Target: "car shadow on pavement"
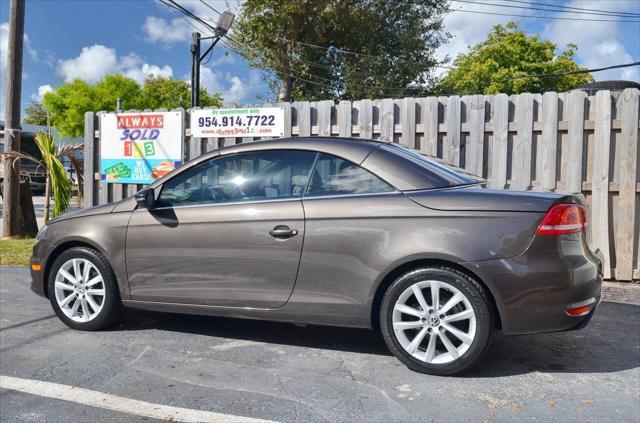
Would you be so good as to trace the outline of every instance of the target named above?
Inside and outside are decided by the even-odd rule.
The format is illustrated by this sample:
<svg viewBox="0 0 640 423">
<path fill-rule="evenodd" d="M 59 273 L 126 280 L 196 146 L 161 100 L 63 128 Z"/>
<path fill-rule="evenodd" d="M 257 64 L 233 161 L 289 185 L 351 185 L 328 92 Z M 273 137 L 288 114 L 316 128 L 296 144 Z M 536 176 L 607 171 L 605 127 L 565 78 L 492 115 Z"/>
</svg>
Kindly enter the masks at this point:
<svg viewBox="0 0 640 423">
<path fill-rule="evenodd" d="M 608 302 L 603 302 L 589 325 L 583 330 L 560 333 L 505 337 L 499 333 L 495 336 L 490 350 L 477 366 L 461 376 L 472 378 L 501 377 L 535 372 L 548 373 L 605 373 L 640 368 L 640 306 Z M 137 331 L 151 329 L 285 345 L 390 356 L 391 355 L 382 338 L 377 332 L 361 329 L 314 326 L 310 325 L 305 327 L 285 323 L 228 318 L 150 312 L 139 310 L 129 310 L 121 323 L 109 329 L 115 331 Z"/>
<path fill-rule="evenodd" d="M 164 313 L 129 309 L 119 324 L 107 330 L 137 331 L 151 329 L 193 334 L 230 339 L 285 345 L 381 355 L 391 355 L 380 335 L 374 331 L 363 329 L 307 325 L 234 318 Z"/>
</svg>

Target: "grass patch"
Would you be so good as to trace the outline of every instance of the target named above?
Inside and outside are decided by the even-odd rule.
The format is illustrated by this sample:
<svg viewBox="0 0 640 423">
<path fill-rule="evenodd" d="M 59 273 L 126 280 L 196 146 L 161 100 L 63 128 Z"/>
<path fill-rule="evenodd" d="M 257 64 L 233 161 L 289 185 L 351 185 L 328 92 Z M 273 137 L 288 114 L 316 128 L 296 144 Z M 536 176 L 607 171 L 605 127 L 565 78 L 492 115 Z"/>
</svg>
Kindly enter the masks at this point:
<svg viewBox="0 0 640 423">
<path fill-rule="evenodd" d="M 34 239 L 18 239 L 14 240 L 0 240 L 0 265 L 27 266 L 29 265 L 29 260 L 31 256 Z"/>
</svg>

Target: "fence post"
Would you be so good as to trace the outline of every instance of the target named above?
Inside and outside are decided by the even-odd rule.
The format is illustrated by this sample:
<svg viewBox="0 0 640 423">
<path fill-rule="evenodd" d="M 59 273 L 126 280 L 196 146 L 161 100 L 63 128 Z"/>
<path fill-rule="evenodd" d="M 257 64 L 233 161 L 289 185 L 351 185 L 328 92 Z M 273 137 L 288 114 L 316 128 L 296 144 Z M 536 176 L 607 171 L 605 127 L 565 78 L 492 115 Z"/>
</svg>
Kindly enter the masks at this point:
<svg viewBox="0 0 640 423">
<path fill-rule="evenodd" d="M 359 138 L 369 139 L 373 137 L 373 105 L 372 101 L 368 99 L 364 99 L 357 102 L 357 106 L 359 111 L 358 116 Z"/>
<path fill-rule="evenodd" d="M 620 162 L 617 166 L 619 170 L 620 191 L 618 198 L 618 205 L 616 209 L 618 213 L 618 227 L 615 235 L 616 243 L 616 279 L 631 280 L 633 275 L 634 247 L 634 238 L 631 234 L 635 232 L 637 215 L 636 210 L 636 186 L 637 180 L 639 99 L 640 91 L 636 89 L 624 89 L 619 101 L 618 114 L 622 121 L 621 135 L 617 143 L 617 147 L 620 151 Z"/>
<path fill-rule="evenodd" d="M 558 94 L 554 92 L 547 92 L 543 94 L 542 105 L 542 132 L 541 147 L 540 168 L 541 181 L 540 188 L 545 191 L 553 190 L 556 186 L 557 133 L 558 127 Z"/>
<path fill-rule="evenodd" d="M 481 177 L 483 176 L 483 164 L 485 124 L 485 100 L 483 95 L 475 95 L 470 97 L 470 103 L 467 104 L 467 121 L 469 122 L 470 130 L 465 149 L 466 153 L 465 168 L 472 173 Z"/>
<path fill-rule="evenodd" d="M 416 136 L 416 105 L 415 98 L 405 98 L 401 101 L 400 120 L 402 127 L 402 133 L 400 139 L 400 143 L 405 146 L 412 149 L 416 149 L 416 144 L 415 140 Z"/>
<path fill-rule="evenodd" d="M 95 173 L 96 169 L 97 155 L 95 150 L 96 146 L 95 139 L 95 126 L 96 118 L 94 112 L 86 112 L 84 116 L 84 163 L 83 174 L 84 178 L 83 207 L 88 208 L 95 205 L 95 194 L 96 188 Z"/>
<path fill-rule="evenodd" d="M 326 100 L 324 101 L 319 101 L 317 104 L 317 115 L 318 135 L 320 136 L 327 137 L 331 136 L 331 114 L 333 106 L 333 101 Z"/>
<path fill-rule="evenodd" d="M 311 136 L 311 116 L 310 103 L 306 101 L 302 102 L 298 102 L 296 110 L 297 110 L 297 123 L 299 134 L 299 136 Z"/>
<path fill-rule="evenodd" d="M 394 140 L 395 127 L 394 116 L 395 105 L 393 99 L 389 98 L 386 98 L 381 100 L 379 116 L 380 132 L 380 141 L 385 142 L 393 142 Z"/>
<path fill-rule="evenodd" d="M 461 127 L 460 102 L 460 97 L 456 95 L 449 97 L 447 103 L 446 116 L 446 124 L 447 130 L 445 142 L 443 146 L 443 159 L 456 166 L 460 166 L 460 149 L 461 141 L 460 137 Z"/>
<path fill-rule="evenodd" d="M 436 157 L 437 155 L 438 136 L 439 130 L 438 131 L 439 120 L 438 116 L 439 110 L 439 104 L 438 97 L 428 97 L 427 99 L 425 111 L 423 116 L 424 128 L 425 133 L 424 134 L 426 145 L 426 153 L 431 156 Z"/>
<path fill-rule="evenodd" d="M 533 135 L 533 96 L 529 93 L 522 93 L 517 98 L 515 118 L 517 125 L 517 138 L 513 143 L 512 167 L 511 187 L 521 190 L 525 190 L 529 188 L 531 184 L 532 143 Z"/>
<path fill-rule="evenodd" d="M 594 149 L 594 157 L 592 183 L 592 234 L 593 244 L 604 253 L 604 278 L 611 278 L 609 235 L 609 196 L 608 192 L 611 126 L 611 94 L 609 90 L 596 92 L 595 104 L 595 126 Z"/>
<path fill-rule="evenodd" d="M 582 190 L 584 135 L 585 105 L 586 94 L 584 91 L 576 90 L 569 93 L 568 140 L 567 163 L 567 181 L 565 185 L 565 190 L 571 193 L 580 193 Z"/>
<path fill-rule="evenodd" d="M 338 135 L 341 137 L 352 137 L 352 106 L 350 101 L 340 101 L 337 107 L 337 115 Z"/>
<path fill-rule="evenodd" d="M 504 189 L 506 184 L 507 170 L 508 144 L 508 120 L 509 98 L 506 94 L 499 94 L 494 97 L 493 106 L 493 136 L 491 154 L 491 169 L 489 185 L 491 188 Z"/>
</svg>

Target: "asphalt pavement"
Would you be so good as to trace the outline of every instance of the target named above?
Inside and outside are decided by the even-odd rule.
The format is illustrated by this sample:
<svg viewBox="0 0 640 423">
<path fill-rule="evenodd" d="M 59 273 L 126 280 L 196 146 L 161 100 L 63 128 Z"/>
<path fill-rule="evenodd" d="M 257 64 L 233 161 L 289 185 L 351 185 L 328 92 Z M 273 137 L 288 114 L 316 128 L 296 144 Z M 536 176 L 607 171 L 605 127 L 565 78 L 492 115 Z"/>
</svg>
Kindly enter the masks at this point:
<svg viewBox="0 0 640 423">
<path fill-rule="evenodd" d="M 629 422 L 640 421 L 640 305 L 603 302 L 590 325 L 582 331 L 519 337 L 496 337 L 488 356 L 477 368 L 461 377 L 435 377 L 412 372 L 391 356 L 378 334 L 367 330 L 319 327 L 212 317 L 177 315 L 129 310 L 120 324 L 102 332 L 82 332 L 69 329 L 56 318 L 48 301 L 30 292 L 28 271 L 24 268 L 0 267 L 0 376 L 0 422 L 37 421 L 85 422 L 90 421 L 151 421 L 170 406 L 164 419 L 189 420 L 188 415 L 172 415 L 174 408 L 214 416 L 213 421 L 235 421 L 250 418 L 278 421 L 362 421 L 373 422 L 412 421 L 588 421 Z M 8 379 L 24 380 L 38 392 L 6 389 Z M 56 397 L 48 386 L 43 392 L 38 381 L 60 384 L 60 397 Z M 146 408 L 157 413 L 145 414 Z"/>
</svg>

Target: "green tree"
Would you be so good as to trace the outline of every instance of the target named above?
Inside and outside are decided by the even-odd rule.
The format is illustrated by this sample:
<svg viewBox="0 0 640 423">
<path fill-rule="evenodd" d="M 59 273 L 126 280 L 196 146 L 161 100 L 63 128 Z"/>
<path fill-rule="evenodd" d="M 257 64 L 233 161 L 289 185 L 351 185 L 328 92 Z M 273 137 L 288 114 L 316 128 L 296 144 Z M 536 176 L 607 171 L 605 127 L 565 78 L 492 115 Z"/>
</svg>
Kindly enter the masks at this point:
<svg viewBox="0 0 640 423">
<path fill-rule="evenodd" d="M 46 93 L 43 98 L 43 103 L 46 110 L 50 112 L 53 126 L 64 136 L 76 137 L 83 134 L 84 126 L 84 114 L 86 111 L 95 110 L 96 99 L 93 87 L 84 81 L 76 79 L 59 87 L 52 92 Z"/>
<path fill-rule="evenodd" d="M 230 41 L 232 47 L 248 58 L 252 67 L 264 69 L 270 73 L 266 80 L 281 101 L 294 100 L 345 99 L 395 97 L 424 92 L 434 80 L 433 71 L 438 62 L 434 52 L 446 38 L 442 23 L 443 14 L 448 10 L 447 2 L 439 0 L 425 0 L 410 2 L 390 2 L 386 0 L 246 0 L 242 13 L 234 25 L 235 29 Z"/>
<path fill-rule="evenodd" d="M 106 75 L 105 77 L 93 86 L 93 94 L 94 98 L 93 107 L 95 111 L 106 110 L 115 110 L 117 103 L 117 99 L 120 98 L 122 102 L 122 106 L 124 110 L 144 108 L 140 103 L 141 89 L 137 82 L 132 78 L 119 74 Z"/>
<path fill-rule="evenodd" d="M 26 124 L 37 125 L 47 125 L 47 112 L 41 102 L 37 101 L 33 101 L 26 107 L 25 112 L 25 116 L 22 121 Z"/>
<path fill-rule="evenodd" d="M 190 84 L 185 81 L 167 78 L 150 76 L 146 81 L 141 91 L 140 102 L 144 107 L 149 109 L 166 108 L 170 109 L 176 107 L 189 108 L 191 105 L 191 95 Z M 218 93 L 209 95 L 205 88 L 200 88 L 200 103 L 201 107 L 215 106 L 222 107 L 222 98 Z"/>
<path fill-rule="evenodd" d="M 44 108 L 50 112 L 52 126 L 58 130 L 63 136 L 77 137 L 82 135 L 84 130 L 84 113 L 88 111 L 113 111 L 116 107 L 118 97 L 122 100 L 122 105 L 125 110 L 134 109 L 148 109 L 181 107 L 186 108 L 190 107 L 190 89 L 189 84 L 183 81 L 158 77 L 149 77 L 142 88 L 131 78 L 118 74 L 106 76 L 95 85 L 91 85 L 79 79 L 63 84 L 52 92 L 45 94 L 43 101 Z M 222 100 L 219 94 L 208 94 L 205 89 L 201 89 L 201 106 L 222 106 Z"/>
<path fill-rule="evenodd" d="M 525 92 L 540 93 L 547 91 L 567 91 L 593 81 L 593 77 L 588 73 L 567 75 L 523 78 L 517 76 L 557 73 L 584 70 L 574 62 L 574 56 L 577 46 L 570 43 L 564 51 L 557 54 L 557 46 L 551 41 L 541 39 L 540 35 L 527 36 L 525 32 L 519 29 L 516 23 L 511 22 L 503 26 L 498 24 L 489 33 L 487 39 L 471 47 L 467 53 L 459 54 L 454 61 L 453 67 L 438 84 L 435 91 L 439 94 L 447 95 L 456 94 L 495 94 L 499 93 L 514 94 Z"/>
</svg>

